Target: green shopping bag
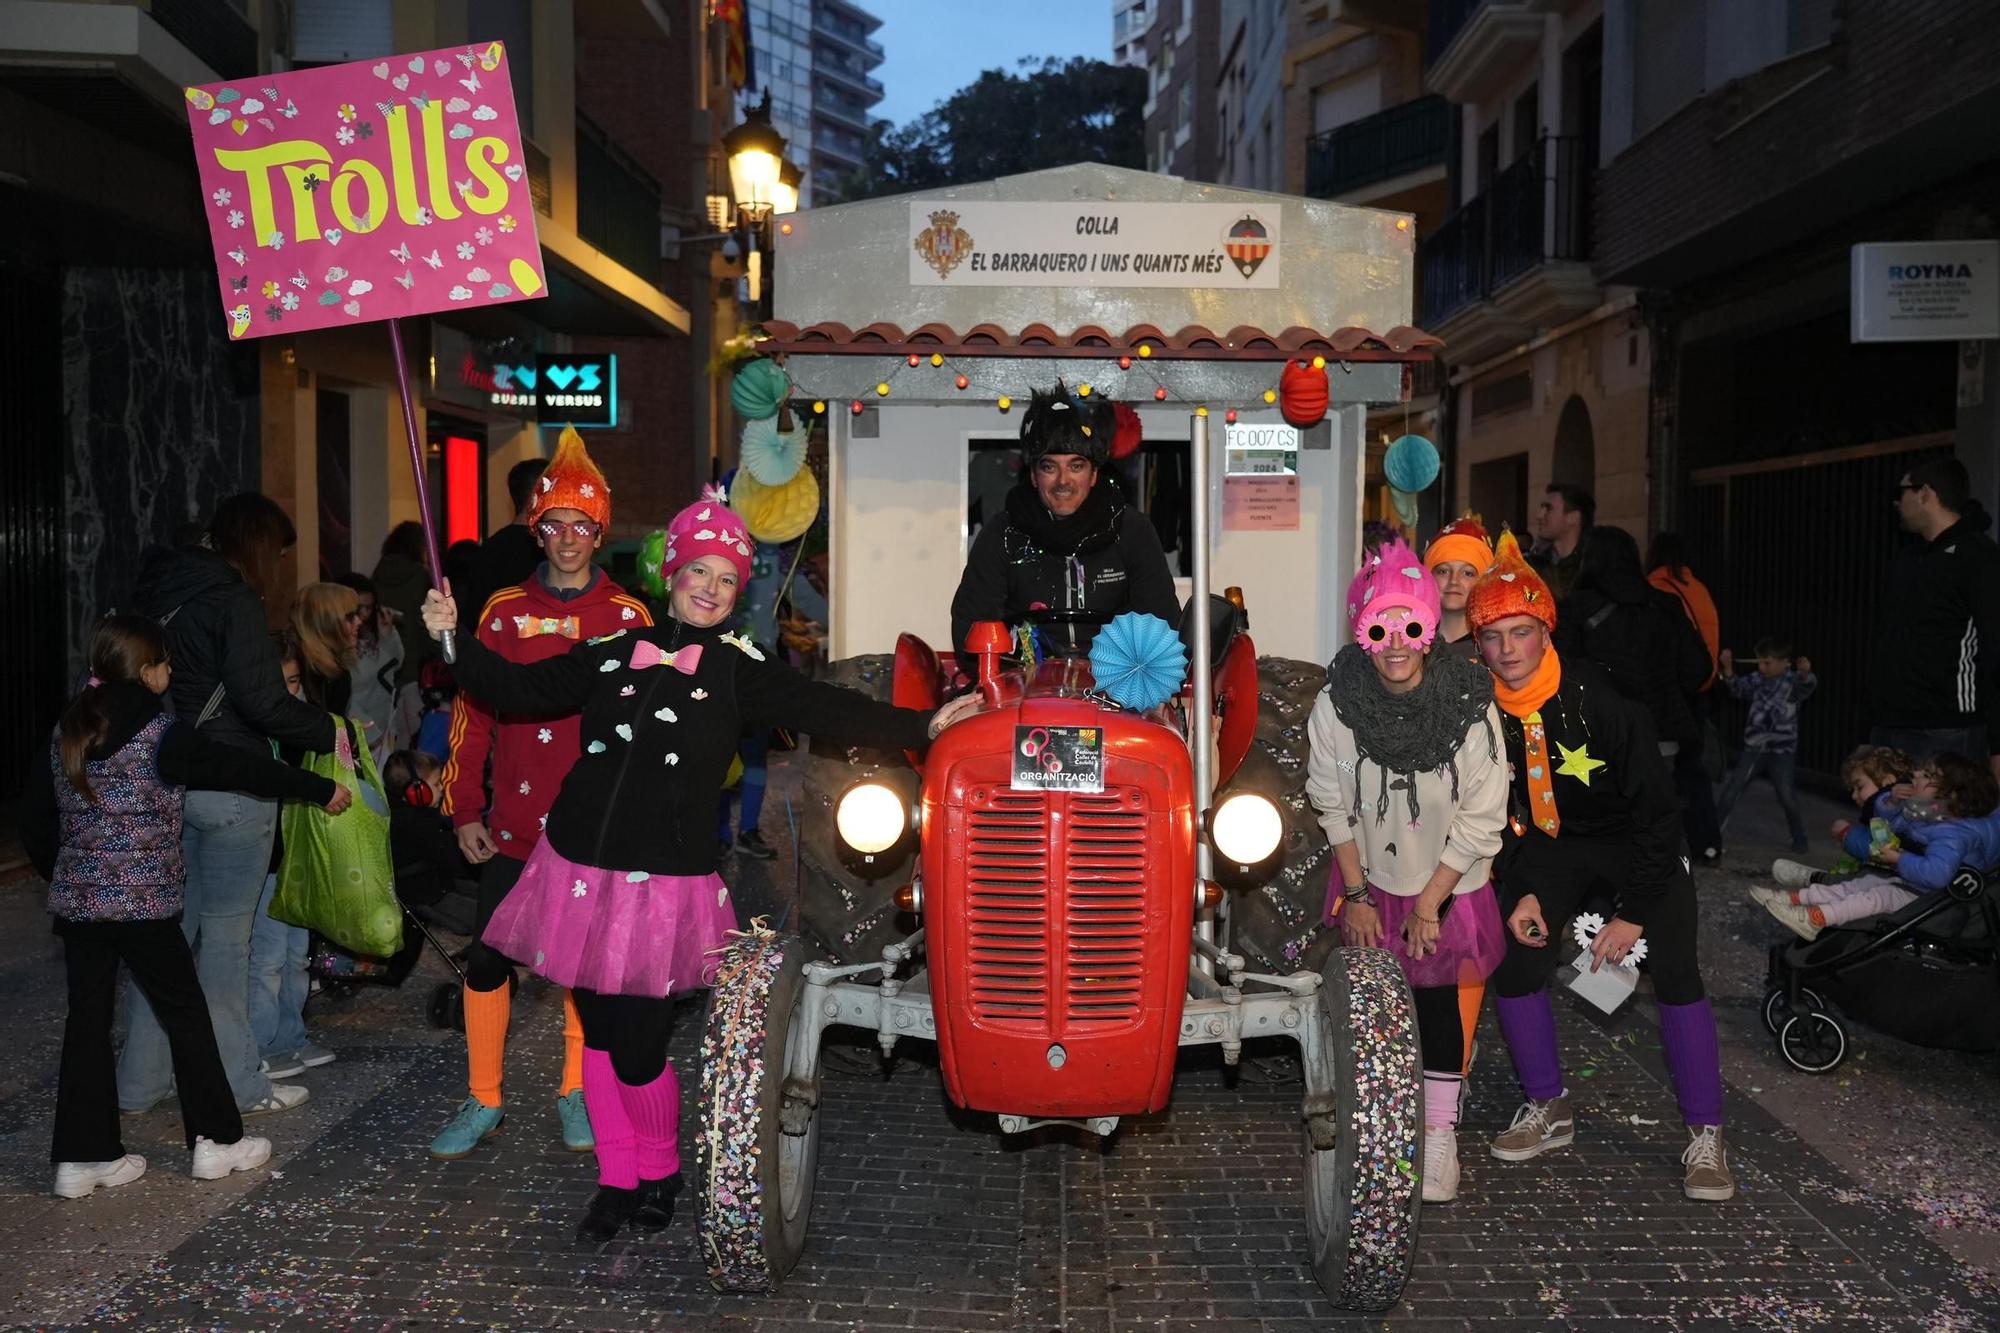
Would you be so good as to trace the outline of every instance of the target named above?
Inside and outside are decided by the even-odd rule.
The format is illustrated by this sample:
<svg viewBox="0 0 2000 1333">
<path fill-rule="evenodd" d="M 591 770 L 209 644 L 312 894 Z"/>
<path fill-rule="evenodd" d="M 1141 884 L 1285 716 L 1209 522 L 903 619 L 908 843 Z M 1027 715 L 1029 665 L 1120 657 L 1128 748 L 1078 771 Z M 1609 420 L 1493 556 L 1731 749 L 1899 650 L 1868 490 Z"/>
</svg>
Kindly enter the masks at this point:
<svg viewBox="0 0 2000 1333">
<path fill-rule="evenodd" d="M 300 766 L 352 789 L 355 797 L 346 810 L 336 816 L 315 805 L 290 801 L 282 807 L 283 855 L 269 913 L 274 919 L 316 931 L 344 949 L 357 954 L 388 958 L 402 946 L 402 909 L 395 895 L 387 803 L 372 754 L 359 740 L 355 722 L 338 718 L 334 753 L 307 755 Z"/>
</svg>

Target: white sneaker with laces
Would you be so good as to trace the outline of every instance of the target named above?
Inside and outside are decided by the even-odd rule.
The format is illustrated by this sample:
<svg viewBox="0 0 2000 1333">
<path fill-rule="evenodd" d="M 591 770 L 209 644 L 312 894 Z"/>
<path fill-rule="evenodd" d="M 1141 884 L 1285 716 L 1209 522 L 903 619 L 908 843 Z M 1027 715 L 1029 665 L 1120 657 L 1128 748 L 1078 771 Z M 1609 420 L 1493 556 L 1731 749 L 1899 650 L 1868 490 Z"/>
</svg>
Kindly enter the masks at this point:
<svg viewBox="0 0 2000 1333">
<path fill-rule="evenodd" d="M 1425 1131 L 1422 1188 L 1422 1200 L 1426 1203 L 1440 1203 L 1456 1200 L 1460 1176 L 1460 1168 L 1457 1154 L 1455 1129 L 1450 1127 L 1427 1127 Z"/>
<path fill-rule="evenodd" d="M 310 1092 L 304 1085 L 273 1083 L 269 1094 L 261 1100 L 241 1109 L 241 1114 L 246 1117 L 273 1113 L 294 1109 L 309 1099 Z"/>
<path fill-rule="evenodd" d="M 1795 860 L 1780 858 L 1773 861 L 1771 871 L 1772 877 L 1778 885 L 1790 889 L 1807 887 L 1814 882 L 1813 876 L 1819 872 L 1816 868 Z"/>
<path fill-rule="evenodd" d="M 145 1158 L 136 1154 L 127 1154 L 119 1159 L 97 1162 L 66 1162 L 57 1164 L 52 1192 L 59 1198 L 74 1199 L 86 1197 L 99 1188 L 110 1188 L 130 1183 L 142 1177 L 148 1167 Z"/>
<path fill-rule="evenodd" d="M 193 1153 L 191 1173 L 196 1180 L 221 1180 L 234 1172 L 254 1170 L 269 1161 L 272 1146 L 267 1138 L 246 1135 L 233 1144 L 219 1145 L 204 1137 L 197 1137 Z"/>
</svg>

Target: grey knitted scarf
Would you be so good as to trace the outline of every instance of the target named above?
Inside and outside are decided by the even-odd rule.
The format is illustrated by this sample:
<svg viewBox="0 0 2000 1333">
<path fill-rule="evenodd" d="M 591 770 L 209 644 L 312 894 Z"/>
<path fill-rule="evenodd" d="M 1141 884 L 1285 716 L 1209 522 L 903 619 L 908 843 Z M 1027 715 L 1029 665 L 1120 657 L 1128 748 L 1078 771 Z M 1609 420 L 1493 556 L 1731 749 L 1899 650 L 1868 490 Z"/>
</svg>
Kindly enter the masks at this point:
<svg viewBox="0 0 2000 1333">
<path fill-rule="evenodd" d="M 1374 807 L 1378 825 L 1389 812 L 1390 773 L 1402 775 L 1412 825 L 1421 815 L 1414 778 L 1422 772 L 1447 771 L 1455 804 L 1460 794 L 1456 755 L 1474 724 L 1485 727 L 1489 756 L 1497 763 L 1500 749 L 1486 712 L 1493 701 L 1492 677 L 1484 667 L 1451 653 L 1433 653 L 1425 658 L 1423 678 L 1415 688 L 1403 694 L 1390 693 L 1377 673 L 1370 654 L 1356 643 L 1343 647 L 1328 668 L 1327 689 L 1339 719 L 1353 731 L 1360 756 L 1377 764 L 1382 773 Z M 1356 769 L 1356 809 L 1365 803 Z"/>
</svg>

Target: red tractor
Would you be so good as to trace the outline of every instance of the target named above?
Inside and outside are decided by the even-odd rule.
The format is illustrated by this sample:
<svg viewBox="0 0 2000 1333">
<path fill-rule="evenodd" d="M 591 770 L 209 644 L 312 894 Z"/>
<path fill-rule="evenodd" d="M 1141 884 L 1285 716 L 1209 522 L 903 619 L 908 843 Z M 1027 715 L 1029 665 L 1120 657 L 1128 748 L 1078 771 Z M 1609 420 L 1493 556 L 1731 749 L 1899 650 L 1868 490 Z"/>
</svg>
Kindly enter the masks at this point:
<svg viewBox="0 0 2000 1333">
<path fill-rule="evenodd" d="M 1216 1044 L 1234 1066 L 1248 1038 L 1295 1042 L 1303 1077 L 1300 1124 L 1307 1252 L 1320 1285 L 1338 1307 L 1381 1311 L 1397 1303 L 1409 1273 L 1418 1225 L 1422 1122 L 1417 1030 L 1406 981 L 1386 950 L 1339 948 L 1320 924 L 1329 850 L 1303 795 L 1306 714 L 1321 683 L 1321 667 L 1257 657 L 1238 608 L 1196 594 L 1193 681 L 1156 708 L 1131 709 L 1109 699 L 1080 655 L 1006 668 L 1007 627 L 978 626 L 973 660 L 956 664 L 905 634 L 894 655 L 837 663 L 834 677 L 910 706 L 934 706 L 962 668 L 982 706 L 943 733 L 923 758 L 818 749 L 808 763 L 799 936 L 754 932 L 727 957 L 713 994 L 703 1048 L 700 1245 L 719 1289 L 773 1291 L 801 1257 L 812 1201 L 819 1124 L 822 1033 L 839 1026 L 874 1034 L 885 1055 L 907 1038 L 937 1043 L 946 1094 L 963 1109 L 993 1114 L 1003 1135 L 1057 1122 L 1109 1137 L 1121 1119 L 1166 1108 L 1181 1048 Z"/>
</svg>

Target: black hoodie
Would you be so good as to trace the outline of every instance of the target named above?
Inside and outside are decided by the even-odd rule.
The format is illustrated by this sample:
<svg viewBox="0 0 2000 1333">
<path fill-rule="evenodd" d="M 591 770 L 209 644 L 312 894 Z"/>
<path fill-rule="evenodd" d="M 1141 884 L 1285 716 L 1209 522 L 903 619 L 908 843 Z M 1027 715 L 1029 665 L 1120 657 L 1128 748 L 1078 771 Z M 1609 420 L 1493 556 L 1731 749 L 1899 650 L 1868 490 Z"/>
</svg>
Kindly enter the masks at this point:
<svg viewBox="0 0 2000 1333">
<path fill-rule="evenodd" d="M 1025 479 L 1008 492 L 1005 519 L 986 523 L 975 540 L 951 608 L 953 643 L 962 652 L 971 626 L 981 620 L 1015 621 L 1037 604 L 1058 610 L 1074 607 L 1113 614 L 1128 611 L 1149 612 L 1176 626 L 1179 614 L 1172 576 L 1153 524 L 1128 509 L 1115 484 L 1102 476 L 1074 514 L 1060 518 L 1049 513 L 1032 484 Z M 1082 589 L 1076 588 L 1073 561 L 1082 565 Z M 1087 644 L 1095 629 L 1080 629 L 1077 638 Z"/>
<path fill-rule="evenodd" d="M 323 805 L 334 797 L 334 784 L 330 779 L 281 763 L 268 754 L 219 743 L 206 728 L 195 729 L 191 716 L 182 716 L 161 735 L 155 766 L 162 783 L 196 789 L 242 791 L 270 799 L 296 799 Z M 60 841 L 60 820 L 55 800 L 54 783 L 65 780 L 55 773 L 52 754 L 48 779 L 28 782 L 20 813 L 21 839 L 32 864 L 45 880 L 51 878 Z M 105 740 L 88 751 L 88 760 L 101 760 L 116 753 L 161 712 L 161 699 L 140 683 L 123 681 L 100 688 L 99 699 L 109 723 Z"/>
<path fill-rule="evenodd" d="M 2000 547 L 1985 533 L 1992 520 L 1975 500 L 1956 523 L 1928 542 L 1917 540 L 1898 552 L 1890 564 L 1876 612 L 1877 624 L 1868 683 L 1869 721 L 1876 726 L 1932 729 L 1984 728 L 1991 751 L 2000 753 Z"/>
<path fill-rule="evenodd" d="M 1675 742 L 1685 751 L 1698 751 L 1703 737 L 1689 702 L 1709 678 L 1711 667 L 1705 645 L 1674 596 L 1660 591 L 1646 579 L 1635 538 L 1619 527 L 1593 527 L 1580 544 L 1574 584 L 1559 603 L 1555 643 L 1566 660 L 1592 660 L 1605 668 L 1619 692 L 1649 710 L 1659 740 Z"/>
<path fill-rule="evenodd" d="M 170 694 L 175 714 L 191 722 L 200 717 L 219 682 L 225 687 L 220 712 L 201 729 L 212 739 L 244 748 L 264 749 L 268 739 L 306 751 L 326 753 L 334 746 L 333 716 L 292 696 L 285 690 L 281 663 L 271 638 L 263 602 L 230 563 L 202 547 L 155 548 L 146 552 L 133 596 L 132 611 L 165 622 L 165 632 L 174 668 Z"/>
</svg>

